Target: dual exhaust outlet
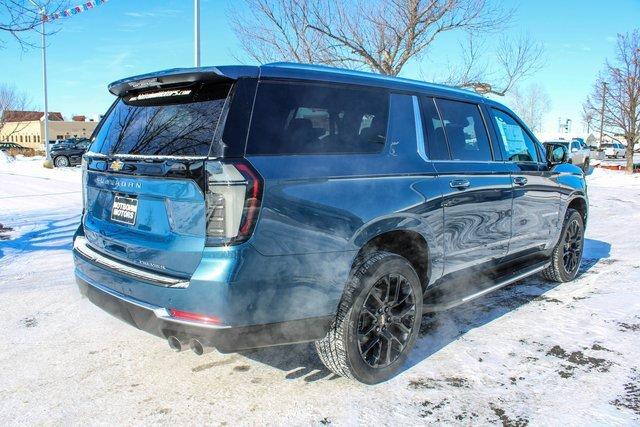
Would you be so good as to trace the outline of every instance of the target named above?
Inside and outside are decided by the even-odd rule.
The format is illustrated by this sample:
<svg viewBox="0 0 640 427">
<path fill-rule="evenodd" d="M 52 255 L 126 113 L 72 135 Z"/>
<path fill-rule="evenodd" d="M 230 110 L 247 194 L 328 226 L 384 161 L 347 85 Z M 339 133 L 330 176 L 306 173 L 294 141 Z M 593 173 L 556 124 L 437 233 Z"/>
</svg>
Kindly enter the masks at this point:
<svg viewBox="0 0 640 427">
<path fill-rule="evenodd" d="M 202 344 L 200 341 L 194 338 L 189 340 L 182 340 L 174 336 L 169 336 L 167 339 L 170 348 L 177 352 L 181 352 L 190 349 L 197 355 L 202 355 L 211 352 L 213 348 Z"/>
</svg>

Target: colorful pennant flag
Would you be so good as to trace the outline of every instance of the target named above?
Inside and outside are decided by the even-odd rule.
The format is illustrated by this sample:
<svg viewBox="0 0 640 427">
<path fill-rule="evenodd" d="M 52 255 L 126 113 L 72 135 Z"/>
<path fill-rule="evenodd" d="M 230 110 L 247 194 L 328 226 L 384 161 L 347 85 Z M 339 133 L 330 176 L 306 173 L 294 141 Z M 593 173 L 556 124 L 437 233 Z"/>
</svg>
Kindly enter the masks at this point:
<svg viewBox="0 0 640 427">
<path fill-rule="evenodd" d="M 46 22 L 54 21 L 63 17 L 67 17 L 81 13 L 92 9 L 96 6 L 106 3 L 109 0 L 91 0 L 71 8 L 58 12 L 54 13 L 50 15 L 43 15 L 42 20 Z"/>
</svg>

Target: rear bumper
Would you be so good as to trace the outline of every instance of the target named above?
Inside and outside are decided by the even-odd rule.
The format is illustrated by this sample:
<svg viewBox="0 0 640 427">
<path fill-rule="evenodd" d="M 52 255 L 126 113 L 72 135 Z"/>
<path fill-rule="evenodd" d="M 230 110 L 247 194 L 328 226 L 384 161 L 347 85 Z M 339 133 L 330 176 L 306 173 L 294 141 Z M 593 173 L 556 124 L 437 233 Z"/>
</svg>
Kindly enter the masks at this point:
<svg viewBox="0 0 640 427">
<path fill-rule="evenodd" d="M 171 317 L 167 309 L 144 302 L 123 294 L 101 285 L 87 281 L 77 276 L 76 280 L 81 294 L 86 297 L 95 305 L 112 315 L 139 329 L 165 339 L 172 335 L 182 340 L 197 339 L 205 345 L 214 347 L 221 352 L 226 353 L 255 348 L 312 341 L 322 338 L 330 327 L 333 317 L 328 316 L 261 325 L 234 327 L 207 324 L 182 320 Z"/>
<path fill-rule="evenodd" d="M 79 236 L 74 239 L 74 253 L 86 260 L 96 265 L 113 271 L 133 279 L 142 280 L 160 286 L 179 288 L 186 288 L 189 284 L 188 280 L 173 277 L 159 274 L 140 269 L 106 256 L 91 248 L 85 237 Z"/>
<path fill-rule="evenodd" d="M 314 255 L 275 257 L 264 257 L 250 245 L 239 245 L 231 248 L 211 249 L 204 252 L 202 261 L 190 279 L 181 279 L 143 270 L 103 255 L 85 243 L 81 227 L 74 238 L 74 259 L 76 280 L 82 294 L 97 306 L 129 324 L 159 337 L 166 338 L 172 335 L 185 340 L 196 337 L 202 344 L 214 347 L 223 352 L 318 340 L 325 336 L 334 318 L 338 301 L 346 278 L 333 276 L 334 283 L 327 281 L 315 270 L 308 266 L 327 265 L 327 260 Z M 220 324 L 205 323 L 170 316 L 170 308 L 219 318 Z M 167 280 L 180 280 L 179 285 L 166 283 Z M 336 259 L 336 254 L 323 255 Z M 322 282 L 312 281 L 319 278 Z"/>
</svg>

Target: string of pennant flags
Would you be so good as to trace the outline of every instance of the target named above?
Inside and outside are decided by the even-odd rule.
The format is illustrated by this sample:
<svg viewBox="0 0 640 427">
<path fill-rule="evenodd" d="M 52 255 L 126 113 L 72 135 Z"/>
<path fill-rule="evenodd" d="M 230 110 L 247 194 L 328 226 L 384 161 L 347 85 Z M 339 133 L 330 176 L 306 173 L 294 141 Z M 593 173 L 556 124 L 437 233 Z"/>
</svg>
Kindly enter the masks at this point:
<svg viewBox="0 0 640 427">
<path fill-rule="evenodd" d="M 58 12 L 48 15 L 43 15 L 42 19 L 44 22 L 48 22 L 56 20 L 78 14 L 92 9 L 97 6 L 105 3 L 109 0 L 92 0 L 83 3 L 74 7 Z"/>
</svg>

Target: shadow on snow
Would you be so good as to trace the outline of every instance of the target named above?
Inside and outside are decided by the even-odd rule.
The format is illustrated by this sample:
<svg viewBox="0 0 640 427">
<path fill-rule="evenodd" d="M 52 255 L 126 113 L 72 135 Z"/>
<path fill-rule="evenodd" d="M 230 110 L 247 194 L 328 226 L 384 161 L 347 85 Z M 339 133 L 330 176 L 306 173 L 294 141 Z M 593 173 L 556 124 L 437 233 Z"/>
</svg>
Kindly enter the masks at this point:
<svg viewBox="0 0 640 427">
<path fill-rule="evenodd" d="M 36 223 L 36 229 L 32 230 L 13 238 L 11 234 L 13 229 L 5 225 L 0 228 L 0 259 L 5 256 L 5 252 L 9 249 L 20 253 L 40 251 L 61 250 L 70 250 L 72 247 L 72 238 L 78 225 L 80 215 L 76 214 L 67 217 L 51 219 L 43 222 Z"/>
</svg>

